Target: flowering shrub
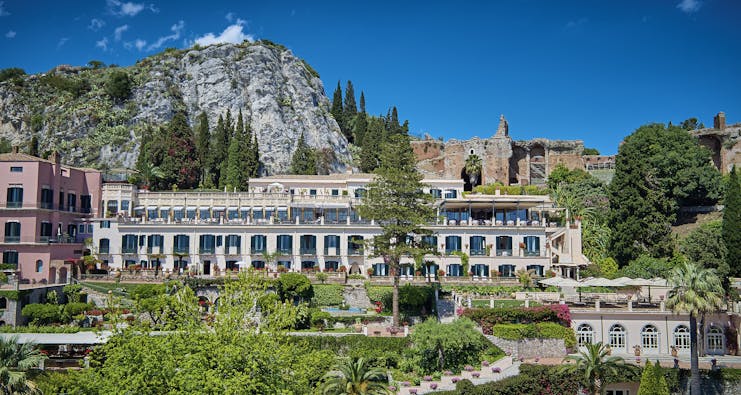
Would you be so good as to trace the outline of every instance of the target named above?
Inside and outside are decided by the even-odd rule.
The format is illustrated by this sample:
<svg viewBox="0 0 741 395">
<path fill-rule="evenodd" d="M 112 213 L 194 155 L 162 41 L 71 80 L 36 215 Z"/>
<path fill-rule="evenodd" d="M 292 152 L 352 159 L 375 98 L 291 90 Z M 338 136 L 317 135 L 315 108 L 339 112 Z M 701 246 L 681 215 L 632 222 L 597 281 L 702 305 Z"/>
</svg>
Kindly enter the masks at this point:
<svg viewBox="0 0 741 395">
<path fill-rule="evenodd" d="M 491 334 L 492 327 L 497 324 L 517 323 L 522 324 L 549 322 L 557 323 L 565 327 L 570 327 L 571 321 L 570 312 L 567 305 L 556 304 L 527 308 L 480 308 L 464 309 L 460 315 L 469 318 L 481 326 L 484 334 Z"/>
<path fill-rule="evenodd" d="M 447 376 L 451 376 L 453 374 L 452 371 L 448 370 L 446 370 L 445 372 L 444 370 L 444 375 Z"/>
<path fill-rule="evenodd" d="M 438 385 L 437 383 L 430 383 L 430 389 L 434 390 L 437 389 Z"/>
<path fill-rule="evenodd" d="M 497 367 L 493 367 L 492 369 L 492 373 L 501 373 L 501 368 Z"/>
<path fill-rule="evenodd" d="M 472 377 L 477 378 L 481 377 L 480 376 L 480 372 L 473 372 L 472 375 Z"/>
<path fill-rule="evenodd" d="M 465 371 L 470 372 L 474 370 L 473 366 L 470 365 L 466 365 L 464 368 Z"/>
<path fill-rule="evenodd" d="M 491 365 L 490 364 L 488 361 L 485 360 L 481 362 L 481 364 L 483 367 L 487 367 Z"/>
<path fill-rule="evenodd" d="M 432 381 L 432 377 L 428 375 L 427 375 L 423 377 L 423 380 L 426 381 Z"/>
<path fill-rule="evenodd" d="M 461 378 L 456 377 L 454 377 L 451 379 L 452 383 L 456 383 L 461 380 L 459 379 Z"/>
</svg>

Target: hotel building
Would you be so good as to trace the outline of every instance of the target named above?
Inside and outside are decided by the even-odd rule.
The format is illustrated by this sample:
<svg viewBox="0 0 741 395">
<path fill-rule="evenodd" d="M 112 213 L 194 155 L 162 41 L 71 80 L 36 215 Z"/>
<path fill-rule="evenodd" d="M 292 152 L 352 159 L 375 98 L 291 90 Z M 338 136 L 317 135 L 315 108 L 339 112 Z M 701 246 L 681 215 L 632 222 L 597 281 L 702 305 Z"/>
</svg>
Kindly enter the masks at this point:
<svg viewBox="0 0 741 395">
<path fill-rule="evenodd" d="M 373 175 L 367 174 L 335 174 L 327 176 L 299 176 L 289 175 L 251 179 L 248 192 L 148 192 L 126 183 L 104 183 L 101 206 L 106 214 L 95 220 L 93 252 L 107 268 L 118 269 L 130 267 L 176 272 L 188 271 L 202 275 L 213 275 L 246 267 L 272 271 L 337 271 L 382 277 L 391 273 L 381 257 L 373 257 L 365 243 L 381 231 L 371 219 L 361 217 L 356 210 Z M 427 226 L 435 234 L 422 239 L 437 251 L 425 257 L 423 266 L 415 268 L 412 258 L 402 260 L 402 275 L 462 279 L 467 269 L 472 281 L 492 281 L 495 277 L 514 278 L 517 269 L 533 270 L 537 276 L 543 276 L 551 269 L 565 276 L 576 277 L 579 266 L 590 264 L 582 253 L 580 223 L 556 223 L 560 211 L 546 195 L 491 195 L 463 194 L 464 182 L 459 179 L 424 179 L 425 191 L 434 197 L 438 219 Z M 468 255 L 469 267 L 463 267 L 461 254 Z"/>
<path fill-rule="evenodd" d="M 0 200 L 0 219 L 3 229 L 0 245 L 2 256 L 3 271 L 23 284 L 39 284 L 66 283 L 74 266 L 69 263 L 76 262 L 83 255 L 85 239 L 92 237 L 93 229 L 91 218 L 100 216 L 99 207 L 102 180 L 100 172 L 94 169 L 76 168 L 61 164 L 61 157 L 55 151 L 48 160 L 21 153 L 13 146 L 13 152 L 0 154 Z"/>
</svg>

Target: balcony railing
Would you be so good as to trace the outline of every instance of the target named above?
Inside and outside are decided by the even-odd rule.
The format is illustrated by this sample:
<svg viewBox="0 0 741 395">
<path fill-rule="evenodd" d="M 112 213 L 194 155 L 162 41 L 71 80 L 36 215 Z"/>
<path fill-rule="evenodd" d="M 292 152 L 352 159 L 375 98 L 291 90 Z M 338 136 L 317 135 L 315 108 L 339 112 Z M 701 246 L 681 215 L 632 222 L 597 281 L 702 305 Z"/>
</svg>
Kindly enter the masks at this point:
<svg viewBox="0 0 741 395">
<path fill-rule="evenodd" d="M 496 254 L 496 256 L 512 256 L 513 249 L 497 249 Z"/>
<path fill-rule="evenodd" d="M 7 207 L 5 208 L 22 208 L 23 206 L 23 202 L 21 201 L 8 201 L 5 206 Z"/>
<path fill-rule="evenodd" d="M 21 237 L 19 236 L 10 236 L 6 235 L 4 239 L 4 242 L 7 243 L 20 243 L 21 239 Z"/>
<path fill-rule="evenodd" d="M 110 253 L 110 248 L 99 248 L 98 251 L 99 255 L 100 254 L 106 255 Z"/>
<path fill-rule="evenodd" d="M 303 255 L 316 255 L 316 248 L 301 248 L 300 250 L 300 254 Z"/>
<path fill-rule="evenodd" d="M 472 249 L 470 253 L 471 256 L 486 256 L 487 254 L 485 249 Z"/>
<path fill-rule="evenodd" d="M 199 253 L 202 254 L 212 254 L 215 252 L 215 248 L 213 247 L 200 247 L 199 249 Z"/>
<path fill-rule="evenodd" d="M 185 255 L 189 254 L 189 248 L 187 247 L 176 247 L 172 250 L 174 254 Z"/>
<path fill-rule="evenodd" d="M 135 247 L 122 247 L 121 250 L 122 254 L 132 254 L 137 253 L 137 248 Z"/>
<path fill-rule="evenodd" d="M 266 249 L 264 248 L 252 248 L 251 251 L 252 254 L 262 254 L 266 252 Z"/>
<path fill-rule="evenodd" d="M 348 251 L 348 255 L 363 255 L 363 251 L 364 252 L 362 248 L 349 248 Z"/>
<path fill-rule="evenodd" d="M 540 250 L 524 250 L 524 256 L 530 257 L 535 256 L 540 256 Z"/>
<path fill-rule="evenodd" d="M 280 255 L 291 255 L 292 253 L 292 249 L 277 249 L 276 252 Z"/>
</svg>

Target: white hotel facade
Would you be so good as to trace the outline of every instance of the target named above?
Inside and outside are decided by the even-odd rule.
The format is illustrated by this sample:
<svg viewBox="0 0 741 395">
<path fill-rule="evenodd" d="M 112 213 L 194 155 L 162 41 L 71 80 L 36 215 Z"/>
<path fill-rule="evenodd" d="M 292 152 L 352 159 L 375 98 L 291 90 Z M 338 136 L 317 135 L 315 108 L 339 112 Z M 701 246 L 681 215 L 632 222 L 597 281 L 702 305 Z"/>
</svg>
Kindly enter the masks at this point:
<svg viewBox="0 0 741 395">
<path fill-rule="evenodd" d="M 248 192 L 151 192 L 138 190 L 131 184 L 105 183 L 102 188 L 102 205 L 105 215 L 95 221 L 93 252 L 111 269 L 122 269 L 133 265 L 175 272 L 186 270 L 203 275 L 212 275 L 251 266 L 257 269 L 299 271 L 305 270 L 339 271 L 378 276 L 389 276 L 389 268 L 381 258 L 374 257 L 363 244 L 381 231 L 373 221 L 359 216 L 356 211 L 367 185 L 374 177 L 369 174 L 335 174 L 327 176 L 280 176 L 251 179 Z M 564 276 L 576 277 L 579 266 L 590 264 L 582 254 L 580 224 L 557 224 L 551 221 L 559 211 L 546 195 L 463 195 L 463 181 L 454 179 L 425 179 L 425 192 L 434 195 L 438 219 L 428 227 L 435 233 L 424 241 L 436 247 L 437 253 L 428 255 L 422 268 L 423 275 L 436 276 L 441 269 L 444 277 L 460 277 L 464 275 L 459 252 L 469 255 L 469 271 L 472 280 L 485 281 L 499 276 L 514 278 L 518 269 L 531 269 L 541 276 L 551 269 Z M 415 272 L 413 259 L 403 261 L 402 275 L 413 276 Z"/>
</svg>

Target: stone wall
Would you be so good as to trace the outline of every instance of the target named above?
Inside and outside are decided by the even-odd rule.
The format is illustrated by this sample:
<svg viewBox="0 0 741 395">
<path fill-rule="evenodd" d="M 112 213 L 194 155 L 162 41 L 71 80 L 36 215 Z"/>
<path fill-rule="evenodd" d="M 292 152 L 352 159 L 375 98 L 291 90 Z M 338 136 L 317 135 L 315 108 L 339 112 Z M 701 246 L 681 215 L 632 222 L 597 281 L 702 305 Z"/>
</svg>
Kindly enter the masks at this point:
<svg viewBox="0 0 741 395">
<path fill-rule="evenodd" d="M 512 340 L 504 339 L 493 336 L 486 336 L 491 342 L 515 359 L 523 358 L 527 359 L 536 358 L 561 358 L 567 356 L 567 351 L 563 339 L 545 339 L 531 338 L 519 340 Z"/>
</svg>

